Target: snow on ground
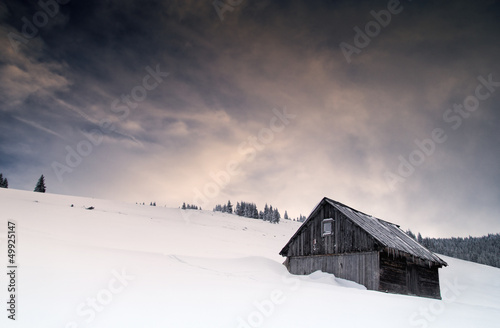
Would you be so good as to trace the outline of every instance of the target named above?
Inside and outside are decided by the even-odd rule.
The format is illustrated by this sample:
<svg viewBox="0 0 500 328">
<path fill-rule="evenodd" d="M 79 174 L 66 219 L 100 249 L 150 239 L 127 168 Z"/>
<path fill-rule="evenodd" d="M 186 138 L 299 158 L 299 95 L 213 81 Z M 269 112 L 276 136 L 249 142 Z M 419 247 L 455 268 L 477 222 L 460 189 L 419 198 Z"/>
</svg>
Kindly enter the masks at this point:
<svg viewBox="0 0 500 328">
<path fill-rule="evenodd" d="M 238 328 L 265 327 L 497 327 L 500 316 L 500 270 L 443 256 L 450 266 L 440 270 L 443 301 L 368 291 L 363 286 L 319 272 L 306 276 L 291 276 L 282 264 L 284 259 L 278 253 L 301 224 L 288 221 L 277 225 L 227 214 L 146 206 L 112 201 L 4 189 L 0 189 L 0 255 L 7 271 L 7 220 L 16 221 L 18 243 L 17 248 L 17 313 L 15 322 L 7 318 L 8 276 L 2 273 L 0 279 L 2 305 L 1 327 L 73 328 L 80 327 L 230 327 Z M 85 210 L 92 205 L 95 210 Z"/>
</svg>

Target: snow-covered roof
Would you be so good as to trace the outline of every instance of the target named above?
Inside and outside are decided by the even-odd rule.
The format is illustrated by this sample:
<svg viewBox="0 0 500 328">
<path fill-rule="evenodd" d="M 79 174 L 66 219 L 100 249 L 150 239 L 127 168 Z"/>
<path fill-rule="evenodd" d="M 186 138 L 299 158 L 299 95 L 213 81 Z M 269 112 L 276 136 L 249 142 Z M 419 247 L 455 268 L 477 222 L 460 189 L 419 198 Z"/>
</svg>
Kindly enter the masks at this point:
<svg viewBox="0 0 500 328">
<path fill-rule="evenodd" d="M 412 255 L 418 258 L 429 261 L 439 263 L 440 265 L 447 266 L 447 263 L 409 236 L 395 224 L 382 220 L 354 209 L 341 203 L 325 197 L 314 209 L 308 219 L 304 222 L 303 226 L 306 224 L 316 211 L 319 206 L 325 202 L 331 205 L 368 233 L 383 246 Z M 291 239 L 292 240 L 302 227 Z"/>
</svg>

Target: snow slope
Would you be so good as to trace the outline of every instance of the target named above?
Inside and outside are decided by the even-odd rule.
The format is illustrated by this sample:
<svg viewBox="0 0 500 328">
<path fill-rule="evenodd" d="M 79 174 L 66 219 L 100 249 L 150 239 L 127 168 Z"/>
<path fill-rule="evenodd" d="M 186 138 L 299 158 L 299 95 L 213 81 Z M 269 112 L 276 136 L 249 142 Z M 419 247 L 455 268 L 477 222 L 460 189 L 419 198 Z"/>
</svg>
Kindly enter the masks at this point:
<svg viewBox="0 0 500 328">
<path fill-rule="evenodd" d="M 449 267 L 440 270 L 443 301 L 369 291 L 362 286 L 319 272 L 306 276 L 291 276 L 282 265 L 284 259 L 277 254 L 301 224 L 287 221 L 277 225 L 227 214 L 146 206 L 112 201 L 4 189 L 0 189 L 0 255 L 7 271 L 7 220 L 15 220 L 17 232 L 17 285 L 18 289 L 16 322 L 7 318 L 8 275 L 0 275 L 2 307 L 0 327 L 49 327 L 53 328 L 100 327 L 333 327 L 497 327 L 500 319 L 500 270 L 443 256 Z M 95 210 L 85 210 L 92 205 Z"/>
</svg>

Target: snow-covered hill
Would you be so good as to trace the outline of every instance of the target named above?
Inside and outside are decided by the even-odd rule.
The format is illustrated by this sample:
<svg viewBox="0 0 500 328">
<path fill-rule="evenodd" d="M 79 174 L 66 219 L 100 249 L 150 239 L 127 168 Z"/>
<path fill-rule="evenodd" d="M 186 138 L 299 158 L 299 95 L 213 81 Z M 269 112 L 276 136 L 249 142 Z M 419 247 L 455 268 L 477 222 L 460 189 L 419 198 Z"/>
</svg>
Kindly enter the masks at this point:
<svg viewBox="0 0 500 328">
<path fill-rule="evenodd" d="M 0 253 L 7 273 L 7 228 L 9 219 L 16 222 L 17 244 L 16 254 L 17 258 L 16 285 L 18 289 L 15 322 L 7 318 L 9 275 L 2 274 L 0 280 L 2 307 L 1 327 L 73 328 L 78 327 L 242 327 L 497 327 L 500 319 L 500 270 L 443 256 L 449 267 L 440 270 L 443 301 L 369 291 L 358 285 L 320 272 L 307 276 L 293 276 L 287 272 L 278 253 L 298 227 L 299 223 L 287 221 L 277 225 L 227 214 L 146 206 L 113 201 L 0 189 Z M 94 210 L 84 209 L 94 205 Z"/>
</svg>

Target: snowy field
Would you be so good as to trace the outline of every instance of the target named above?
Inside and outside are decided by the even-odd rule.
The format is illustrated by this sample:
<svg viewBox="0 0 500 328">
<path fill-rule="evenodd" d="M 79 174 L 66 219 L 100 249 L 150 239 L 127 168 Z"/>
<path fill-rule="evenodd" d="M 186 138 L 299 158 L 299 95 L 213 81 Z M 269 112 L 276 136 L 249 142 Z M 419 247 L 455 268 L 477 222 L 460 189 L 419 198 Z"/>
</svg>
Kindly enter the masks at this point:
<svg viewBox="0 0 500 328">
<path fill-rule="evenodd" d="M 450 266 L 439 271 L 443 301 L 369 291 L 362 286 L 318 272 L 308 276 L 291 276 L 282 264 L 284 259 L 278 253 L 301 224 L 289 221 L 274 225 L 266 222 L 213 212 L 154 207 L 111 201 L 4 189 L 0 189 L 0 251 L 4 273 L 8 271 L 7 242 L 8 220 L 15 221 L 17 242 L 16 247 L 16 321 L 8 319 L 9 275 L 2 274 L 0 280 L 2 307 L 0 327 L 59 328 L 94 327 L 235 327 L 467 327 L 500 327 L 500 269 L 441 256 Z M 85 210 L 92 205 L 95 210 Z"/>
</svg>

